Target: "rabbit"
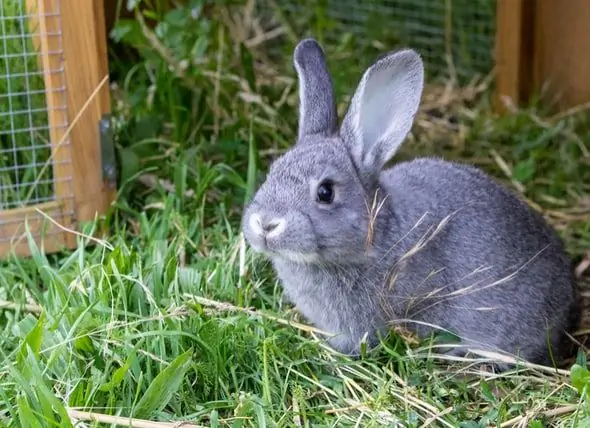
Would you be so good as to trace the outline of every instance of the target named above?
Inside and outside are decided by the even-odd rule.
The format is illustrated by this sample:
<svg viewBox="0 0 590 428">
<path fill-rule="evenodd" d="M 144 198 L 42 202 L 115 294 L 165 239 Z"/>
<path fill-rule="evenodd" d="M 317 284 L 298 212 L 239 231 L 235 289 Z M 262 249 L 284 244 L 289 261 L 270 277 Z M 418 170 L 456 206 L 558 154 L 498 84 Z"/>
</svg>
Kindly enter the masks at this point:
<svg viewBox="0 0 590 428">
<path fill-rule="evenodd" d="M 556 232 L 542 218 L 511 191 L 474 166 L 430 157 L 400 162 L 391 167 L 385 167 L 410 132 L 421 100 L 425 73 L 421 56 L 409 47 L 381 55 L 363 74 L 340 126 L 332 84 L 323 49 L 315 39 L 302 39 L 294 49 L 293 60 L 299 83 L 299 117 L 296 144 L 271 163 L 268 174 L 244 208 L 241 227 L 244 238 L 252 250 L 270 259 L 287 299 L 314 326 L 328 333 L 327 344 L 338 352 L 358 358 L 363 342 L 370 350 L 397 324 L 423 338 L 443 329 L 461 340 L 458 344 L 448 343 L 442 352 L 464 357 L 471 350 L 505 352 L 531 363 L 549 365 L 565 355 L 566 332 L 578 327 L 580 306 L 572 265 Z M 498 361 L 500 371 L 511 366 Z"/>
</svg>

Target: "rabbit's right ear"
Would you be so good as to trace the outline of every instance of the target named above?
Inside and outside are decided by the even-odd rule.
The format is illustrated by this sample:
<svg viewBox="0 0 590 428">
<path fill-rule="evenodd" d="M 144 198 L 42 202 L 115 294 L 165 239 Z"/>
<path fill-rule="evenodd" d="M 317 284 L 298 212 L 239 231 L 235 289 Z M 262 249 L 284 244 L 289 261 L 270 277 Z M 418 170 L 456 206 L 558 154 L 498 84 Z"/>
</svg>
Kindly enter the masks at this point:
<svg viewBox="0 0 590 428">
<path fill-rule="evenodd" d="M 393 156 L 410 131 L 419 106 L 422 93 L 424 76 L 423 63 L 419 55 L 414 50 L 406 49 L 386 55 L 374 63 L 364 74 L 352 99 L 351 104 L 342 124 L 341 135 L 348 147 L 354 161 L 364 173 L 378 174 L 387 161 Z"/>
<path fill-rule="evenodd" d="M 299 141 L 306 136 L 317 134 L 326 135 L 335 134 L 337 130 L 337 109 L 333 93 L 332 81 L 325 60 L 323 51 L 318 43 L 313 39 L 304 39 L 298 43 L 294 51 L 294 65 L 298 75 L 300 108 L 299 117 Z"/>
</svg>

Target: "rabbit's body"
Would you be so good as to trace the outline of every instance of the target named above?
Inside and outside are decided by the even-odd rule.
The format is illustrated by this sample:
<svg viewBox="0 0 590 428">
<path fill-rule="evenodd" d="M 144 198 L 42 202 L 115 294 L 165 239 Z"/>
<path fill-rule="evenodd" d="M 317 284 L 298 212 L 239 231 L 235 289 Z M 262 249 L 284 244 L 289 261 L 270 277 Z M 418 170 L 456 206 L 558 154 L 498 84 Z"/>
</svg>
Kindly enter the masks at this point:
<svg viewBox="0 0 590 428">
<path fill-rule="evenodd" d="M 288 297 L 305 317 L 321 329 L 336 335 L 330 339 L 331 345 L 342 352 L 356 354 L 365 335 L 370 346 L 393 325 L 399 323 L 423 336 L 442 327 L 461 338 L 463 347 L 510 352 L 532 362 L 550 364 L 550 355 L 561 357 L 564 332 L 576 326 L 579 311 L 572 269 L 559 238 L 540 216 L 502 186 L 474 167 L 427 157 L 398 164 L 389 169 L 382 170 L 408 132 L 419 103 L 423 76 L 420 58 L 411 51 L 400 51 L 378 61 L 365 73 L 339 132 L 329 78 L 320 48 L 312 41 L 303 41 L 296 50 L 295 62 L 300 78 L 301 115 L 299 143 L 272 164 L 269 175 L 244 214 L 244 234 L 253 248 L 270 256 Z M 451 351 L 460 356 L 466 349 Z"/>
<path fill-rule="evenodd" d="M 558 360 L 564 332 L 578 320 L 568 317 L 577 313 L 576 295 L 573 287 L 554 293 L 555 284 L 573 284 L 573 277 L 560 240 L 539 215 L 528 209 L 523 202 L 476 168 L 437 159 L 423 158 L 399 164 L 382 173 L 379 194 L 386 199 L 375 220 L 372 248 L 354 263 L 334 266 L 299 263 L 273 257 L 273 264 L 289 298 L 303 315 L 321 329 L 340 333 L 330 340 L 331 345 L 345 353 L 357 353 L 363 336 L 368 333 L 369 345 L 375 345 L 378 333 L 385 335 L 392 324 L 402 320 L 405 327 L 424 337 L 438 328 L 449 330 L 467 341 L 465 346 L 502 350 L 519 355 L 526 360 L 551 364 L 546 342 L 553 343 L 553 356 Z M 552 337 L 527 334 L 545 325 L 551 319 Z M 455 184 L 453 194 L 446 192 L 450 182 Z M 515 303 L 515 295 L 523 301 Z M 415 248 L 422 242 L 423 249 Z"/>
</svg>

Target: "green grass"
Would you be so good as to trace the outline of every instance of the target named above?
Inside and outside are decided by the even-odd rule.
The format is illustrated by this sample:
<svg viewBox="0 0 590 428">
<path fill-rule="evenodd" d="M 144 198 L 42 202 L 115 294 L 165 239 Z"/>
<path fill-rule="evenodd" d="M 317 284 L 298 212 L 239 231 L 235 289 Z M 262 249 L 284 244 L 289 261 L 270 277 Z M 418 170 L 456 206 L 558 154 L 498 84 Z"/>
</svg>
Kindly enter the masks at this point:
<svg viewBox="0 0 590 428">
<path fill-rule="evenodd" d="M 105 415 L 139 419 L 154 421 L 188 420 L 201 426 L 402 426 L 481 427 L 496 426 L 559 427 L 590 426 L 590 374 L 582 351 L 576 365 L 561 371 L 524 368 L 499 376 L 477 370 L 470 362 L 444 361 L 433 356 L 427 345 L 393 334 L 375 350 L 354 361 L 334 353 L 317 341 L 321 337 L 281 300 L 281 288 L 267 263 L 244 250 L 238 231 L 242 206 L 261 178 L 269 161 L 292 143 L 296 129 L 296 90 L 289 58 L 269 59 L 265 44 L 250 48 L 236 42 L 240 34 L 256 35 L 247 14 L 239 7 L 209 6 L 199 11 L 199 1 L 191 0 L 188 6 L 165 14 L 150 6 L 151 16 L 158 23 L 153 33 L 136 22 L 120 22 L 111 35 L 113 95 L 121 178 L 117 202 L 102 222 L 110 232 L 105 241 L 91 243 L 81 236 L 78 250 L 45 256 L 31 241 L 32 258 L 11 258 L 0 266 L 0 395 L 0 427 L 69 427 L 74 410 Z M 590 127 L 584 114 L 552 118 L 536 105 L 502 118 L 492 116 L 488 104 L 488 91 L 474 93 L 458 88 L 454 93 L 467 99 L 446 103 L 429 93 L 411 138 L 398 158 L 435 154 L 476 164 L 507 183 L 544 211 L 563 236 L 574 261 L 579 261 L 590 244 Z M 358 79 L 360 71 L 378 49 L 367 46 L 359 52 L 328 43 L 328 55 L 336 55 L 341 66 L 335 69 L 335 82 L 343 102 Z M 283 36 L 284 51 L 292 50 L 293 40 Z M 86 236 L 96 225 L 90 224 L 83 231 Z"/>
<path fill-rule="evenodd" d="M 0 207 L 13 208 L 33 202 L 49 200 L 53 194 L 52 177 L 51 168 L 47 168 L 42 172 L 43 165 L 48 161 L 50 154 L 49 145 L 49 133 L 47 129 L 47 114 L 45 105 L 44 82 L 32 42 L 31 33 L 38 33 L 37 29 L 32 28 L 26 18 L 25 0 L 3 0 L 0 5 L 0 93 Z M 20 17 L 17 19 L 8 19 L 8 17 Z"/>
</svg>

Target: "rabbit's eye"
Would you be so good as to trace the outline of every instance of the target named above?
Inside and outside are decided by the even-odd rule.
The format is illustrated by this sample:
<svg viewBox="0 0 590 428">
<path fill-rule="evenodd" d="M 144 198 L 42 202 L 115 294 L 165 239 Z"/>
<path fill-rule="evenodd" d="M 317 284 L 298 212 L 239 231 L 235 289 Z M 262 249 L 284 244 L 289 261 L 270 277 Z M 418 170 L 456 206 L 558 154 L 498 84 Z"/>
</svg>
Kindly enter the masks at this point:
<svg viewBox="0 0 590 428">
<path fill-rule="evenodd" d="M 328 181 L 324 181 L 318 186 L 317 191 L 317 200 L 322 203 L 331 204 L 333 201 L 334 197 L 333 184 Z"/>
</svg>

